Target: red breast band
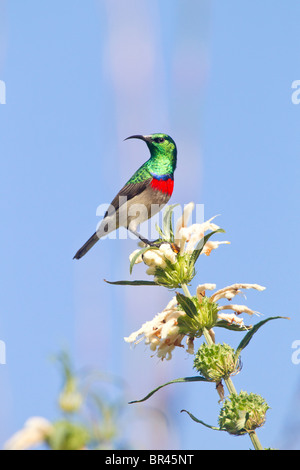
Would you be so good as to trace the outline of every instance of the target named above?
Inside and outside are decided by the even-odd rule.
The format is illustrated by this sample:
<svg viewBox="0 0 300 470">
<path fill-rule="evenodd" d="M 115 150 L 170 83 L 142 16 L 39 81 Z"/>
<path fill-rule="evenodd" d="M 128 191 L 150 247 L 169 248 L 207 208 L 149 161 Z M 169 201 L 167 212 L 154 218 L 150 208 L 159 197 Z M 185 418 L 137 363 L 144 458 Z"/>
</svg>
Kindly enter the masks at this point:
<svg viewBox="0 0 300 470">
<path fill-rule="evenodd" d="M 174 185 L 174 180 L 171 178 L 170 178 L 166 180 L 161 180 L 154 178 L 153 177 L 151 184 L 151 185 L 154 190 L 158 190 L 162 192 L 171 196 L 173 191 Z"/>
</svg>

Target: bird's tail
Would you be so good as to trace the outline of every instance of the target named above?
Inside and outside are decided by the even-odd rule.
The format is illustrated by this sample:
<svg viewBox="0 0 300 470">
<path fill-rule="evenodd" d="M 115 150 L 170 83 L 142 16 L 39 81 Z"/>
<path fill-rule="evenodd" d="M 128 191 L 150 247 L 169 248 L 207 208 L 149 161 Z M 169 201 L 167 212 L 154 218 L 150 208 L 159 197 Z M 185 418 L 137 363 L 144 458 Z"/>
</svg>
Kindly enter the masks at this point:
<svg viewBox="0 0 300 470">
<path fill-rule="evenodd" d="M 73 258 L 74 259 L 79 259 L 83 257 L 97 242 L 99 239 L 99 235 L 98 237 L 97 232 L 95 232 L 90 238 L 77 252 Z"/>
</svg>

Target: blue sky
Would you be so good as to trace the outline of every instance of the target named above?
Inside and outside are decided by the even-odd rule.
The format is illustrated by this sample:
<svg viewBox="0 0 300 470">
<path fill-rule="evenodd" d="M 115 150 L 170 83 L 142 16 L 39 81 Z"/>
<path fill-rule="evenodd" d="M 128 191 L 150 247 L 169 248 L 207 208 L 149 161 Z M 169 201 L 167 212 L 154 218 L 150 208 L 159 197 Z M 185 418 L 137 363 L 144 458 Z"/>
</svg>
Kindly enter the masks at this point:
<svg viewBox="0 0 300 470">
<path fill-rule="evenodd" d="M 122 142 L 128 135 L 167 132 L 173 137 L 178 147 L 178 165 L 172 202 L 185 203 L 192 201 L 204 204 L 206 219 L 220 213 L 218 222 L 226 231 L 226 238 L 232 242 L 199 262 L 197 276 L 193 283 L 214 282 L 220 287 L 236 282 L 258 283 L 268 287 L 264 293 L 247 293 L 247 305 L 267 316 L 279 315 L 290 316 L 292 320 L 271 322 L 258 333 L 243 354 L 243 370 L 234 380 L 237 388 L 262 394 L 271 407 L 265 427 L 258 432 L 264 446 L 299 448 L 299 429 L 295 427 L 293 444 L 285 437 L 299 410 L 295 402 L 299 385 L 299 367 L 291 362 L 292 342 L 300 338 L 297 282 L 299 278 L 298 234 L 299 230 L 299 196 L 300 106 L 292 104 L 292 82 L 300 78 L 299 3 L 293 0 L 283 5 L 281 1 L 193 0 L 151 0 L 105 0 L 40 2 L 36 0 L 7 2 L 0 0 L 0 79 L 6 82 L 6 104 L 0 106 L 2 255 L 1 280 L 0 337 L 7 346 L 7 365 L 1 365 L 0 445 L 32 415 L 41 415 L 53 420 L 57 416 L 56 399 L 61 379 L 48 358 L 67 345 L 78 368 L 89 365 L 124 378 L 128 385 L 126 400 L 138 398 L 159 384 L 180 376 L 192 375 L 192 361 L 179 349 L 170 362 L 158 363 L 141 344 L 132 351 L 122 339 L 162 309 L 171 297 L 169 292 L 107 286 L 102 279 L 128 279 L 128 256 L 136 247 L 135 240 L 104 240 L 79 262 L 72 261 L 73 254 L 93 232 L 99 220 L 96 216 L 97 205 L 110 202 L 123 184 L 148 156 L 142 141 Z M 216 424 L 218 409 L 215 391 L 206 384 L 170 386 L 146 406 L 163 414 L 170 425 L 139 423 L 132 433 L 141 448 L 150 443 L 153 448 L 206 449 L 249 448 L 249 441 L 206 430 L 178 412 L 184 407 L 206 422 Z M 237 346 L 241 336 L 218 332 L 218 340 Z"/>
</svg>

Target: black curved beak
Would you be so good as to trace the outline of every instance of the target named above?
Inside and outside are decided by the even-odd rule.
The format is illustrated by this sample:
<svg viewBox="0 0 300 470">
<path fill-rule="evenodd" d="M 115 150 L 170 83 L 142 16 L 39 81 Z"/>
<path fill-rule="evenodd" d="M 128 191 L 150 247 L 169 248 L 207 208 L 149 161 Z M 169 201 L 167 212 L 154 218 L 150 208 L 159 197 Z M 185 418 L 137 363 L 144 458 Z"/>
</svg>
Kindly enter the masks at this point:
<svg viewBox="0 0 300 470">
<path fill-rule="evenodd" d="M 138 139 L 142 140 L 146 142 L 149 142 L 150 140 L 148 136 L 138 135 L 134 135 L 129 137 L 128 136 L 125 140 L 124 138 L 124 141 L 131 139 Z"/>
</svg>

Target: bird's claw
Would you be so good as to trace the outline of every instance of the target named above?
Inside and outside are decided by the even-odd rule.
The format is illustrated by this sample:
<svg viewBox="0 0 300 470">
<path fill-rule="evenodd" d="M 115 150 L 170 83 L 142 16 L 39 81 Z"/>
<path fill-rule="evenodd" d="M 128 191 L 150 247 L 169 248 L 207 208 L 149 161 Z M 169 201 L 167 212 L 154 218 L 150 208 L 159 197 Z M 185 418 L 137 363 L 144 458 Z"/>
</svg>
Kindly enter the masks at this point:
<svg viewBox="0 0 300 470">
<path fill-rule="evenodd" d="M 180 250 L 178 246 L 175 243 L 162 240 L 159 239 L 148 243 L 146 243 L 150 246 L 151 246 L 159 248 L 164 244 L 169 244 L 172 250 L 177 254 L 178 254 Z"/>
</svg>

